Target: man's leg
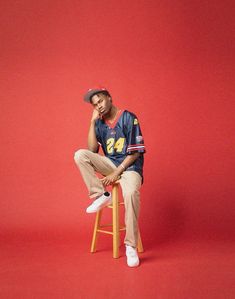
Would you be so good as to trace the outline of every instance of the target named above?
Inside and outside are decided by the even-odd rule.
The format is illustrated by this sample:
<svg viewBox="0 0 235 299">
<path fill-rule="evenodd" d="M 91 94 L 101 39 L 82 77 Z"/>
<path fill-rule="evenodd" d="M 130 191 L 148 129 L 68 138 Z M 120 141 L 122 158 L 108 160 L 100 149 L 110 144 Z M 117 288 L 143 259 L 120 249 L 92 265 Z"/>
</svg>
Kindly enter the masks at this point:
<svg viewBox="0 0 235 299">
<path fill-rule="evenodd" d="M 94 198 L 98 197 L 104 193 L 105 192 L 104 187 L 102 183 L 98 177 L 96 176 L 95 172 L 101 173 L 103 175 L 107 175 L 111 173 L 116 167 L 111 160 L 104 156 L 102 156 L 98 154 L 85 149 L 81 149 L 76 152 L 75 151 L 74 159 L 76 164 L 80 170 L 81 174 L 86 185 L 89 193 L 90 198 Z"/>
<path fill-rule="evenodd" d="M 141 186 L 142 177 L 135 171 L 126 171 L 122 174 L 120 182 L 124 199 L 125 207 L 125 218 L 126 230 L 126 234 L 124 242 L 125 244 L 136 248 L 138 243 L 138 219 L 140 207 L 140 194 L 139 190 Z"/>
</svg>

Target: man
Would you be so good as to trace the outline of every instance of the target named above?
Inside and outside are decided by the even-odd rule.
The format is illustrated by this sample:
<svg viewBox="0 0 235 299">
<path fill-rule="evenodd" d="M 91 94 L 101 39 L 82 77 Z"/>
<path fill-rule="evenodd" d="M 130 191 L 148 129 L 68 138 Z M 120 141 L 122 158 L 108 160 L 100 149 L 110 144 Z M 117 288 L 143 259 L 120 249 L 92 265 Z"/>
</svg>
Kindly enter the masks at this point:
<svg viewBox="0 0 235 299">
<path fill-rule="evenodd" d="M 125 216 L 126 234 L 124 242 L 126 246 L 127 265 L 131 267 L 135 267 L 139 265 L 139 260 L 137 252 L 138 230 L 138 220 L 140 204 L 140 194 L 139 190 L 143 181 L 143 168 L 145 148 L 142 135 L 137 117 L 132 113 L 125 110 L 123 111 L 114 106 L 112 100 L 110 93 L 104 88 L 96 88 L 88 90 L 84 97 L 85 101 L 92 104 L 93 110 L 88 136 L 88 150 L 81 149 L 76 152 L 74 158 L 83 178 L 88 190 L 90 198 L 94 200 L 92 204 L 86 210 L 87 213 L 94 213 L 111 203 L 111 194 L 105 190 L 105 187 L 120 179 L 120 183 L 122 190 L 125 206 Z M 101 146 L 105 156 L 98 155 L 98 151 Z M 95 172 L 101 173 L 104 177 L 100 179 L 96 176 Z"/>
</svg>

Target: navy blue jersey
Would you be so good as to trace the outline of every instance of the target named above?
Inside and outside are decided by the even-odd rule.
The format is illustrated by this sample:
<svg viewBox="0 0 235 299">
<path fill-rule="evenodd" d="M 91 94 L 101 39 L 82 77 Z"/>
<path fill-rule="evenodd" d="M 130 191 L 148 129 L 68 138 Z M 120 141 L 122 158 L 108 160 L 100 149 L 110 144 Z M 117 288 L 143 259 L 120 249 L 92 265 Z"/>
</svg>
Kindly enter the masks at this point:
<svg viewBox="0 0 235 299">
<path fill-rule="evenodd" d="M 141 153 L 138 159 L 130 166 L 125 170 L 135 171 L 139 173 L 143 177 L 143 166 L 144 160 L 143 153 L 145 153 L 145 149 L 144 142 L 141 131 L 139 123 L 137 117 L 132 113 L 126 110 L 120 111 L 119 116 L 116 121 L 112 124 L 101 119 L 97 119 L 95 128 L 96 130 L 96 137 L 98 142 L 102 147 L 104 154 L 117 166 L 121 164 L 126 157 L 126 156 L 137 152 Z"/>
</svg>

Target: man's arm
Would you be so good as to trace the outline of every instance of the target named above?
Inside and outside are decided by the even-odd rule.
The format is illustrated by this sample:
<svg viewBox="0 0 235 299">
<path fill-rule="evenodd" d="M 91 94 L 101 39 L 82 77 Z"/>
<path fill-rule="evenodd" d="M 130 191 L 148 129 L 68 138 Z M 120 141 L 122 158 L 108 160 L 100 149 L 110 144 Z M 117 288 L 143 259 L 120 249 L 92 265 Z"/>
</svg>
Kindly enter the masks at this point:
<svg viewBox="0 0 235 299">
<path fill-rule="evenodd" d="M 127 156 L 124 160 L 111 174 L 107 176 L 102 179 L 101 178 L 102 183 L 106 186 L 111 184 L 117 180 L 118 180 L 120 176 L 123 172 L 126 169 L 131 165 L 133 164 L 136 159 L 140 156 L 140 153 L 138 152 L 132 154 Z"/>
<path fill-rule="evenodd" d="M 97 153 L 98 151 L 99 145 L 96 137 L 95 128 L 95 124 L 96 120 L 100 117 L 98 111 L 96 110 L 94 110 L 93 113 L 91 120 L 91 122 L 88 134 L 88 149 L 93 152 Z"/>
</svg>

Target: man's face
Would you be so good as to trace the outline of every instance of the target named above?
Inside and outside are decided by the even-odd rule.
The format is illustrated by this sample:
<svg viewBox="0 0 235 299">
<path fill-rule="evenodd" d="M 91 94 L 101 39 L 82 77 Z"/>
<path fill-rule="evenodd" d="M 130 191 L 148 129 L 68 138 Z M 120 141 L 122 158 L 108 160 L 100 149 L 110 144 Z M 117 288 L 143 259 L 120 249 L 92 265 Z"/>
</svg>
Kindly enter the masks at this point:
<svg viewBox="0 0 235 299">
<path fill-rule="evenodd" d="M 103 94 L 102 93 L 98 93 L 91 98 L 91 102 L 94 108 L 98 111 L 101 116 L 104 116 L 110 112 L 112 105 L 111 97 Z"/>
</svg>

